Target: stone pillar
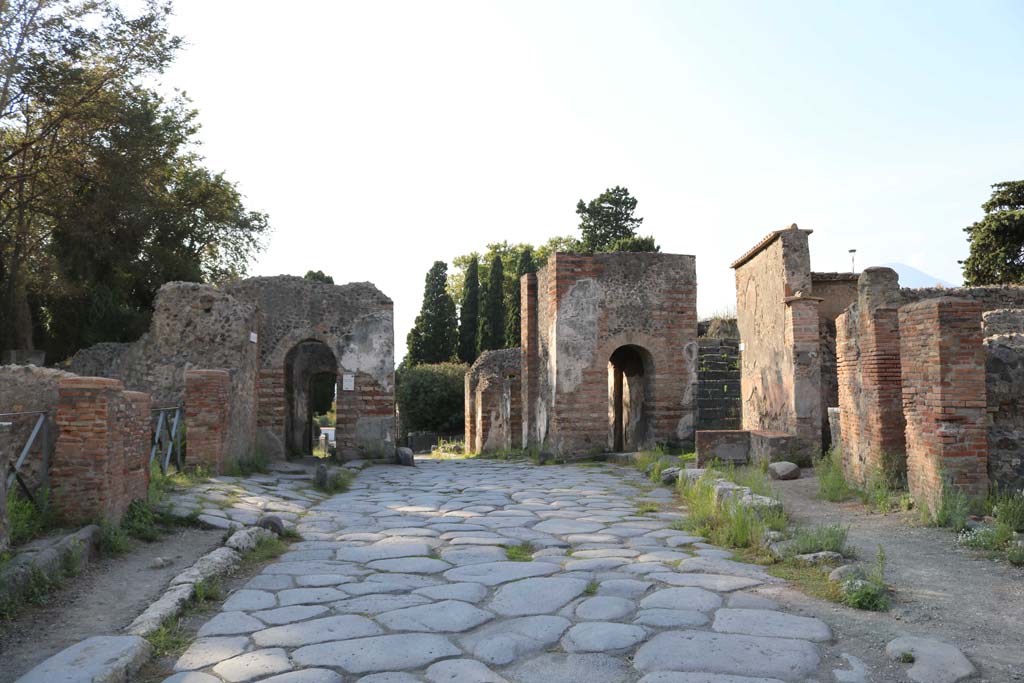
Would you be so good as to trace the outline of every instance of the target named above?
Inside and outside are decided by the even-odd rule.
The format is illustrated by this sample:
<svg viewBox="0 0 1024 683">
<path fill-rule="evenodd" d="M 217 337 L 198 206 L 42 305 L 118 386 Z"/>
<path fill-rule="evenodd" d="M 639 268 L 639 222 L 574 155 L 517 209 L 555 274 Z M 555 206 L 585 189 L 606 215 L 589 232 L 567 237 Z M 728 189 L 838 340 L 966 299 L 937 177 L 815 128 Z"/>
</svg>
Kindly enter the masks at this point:
<svg viewBox="0 0 1024 683">
<path fill-rule="evenodd" d="M 875 471 L 883 471 L 893 481 L 903 478 L 906 468 L 905 424 L 903 414 L 899 324 L 897 310 L 899 303 L 899 286 L 896 272 L 887 268 L 868 268 L 861 274 L 858 283 L 858 302 L 837 318 L 837 367 L 843 451 L 842 458 L 845 476 L 851 481 L 863 485 Z"/>
<path fill-rule="evenodd" d="M 944 482 L 973 497 L 986 494 L 987 482 L 986 350 L 982 342 L 981 305 L 974 301 L 952 298 L 936 298 L 904 306 L 899 309 L 899 321 L 903 406 L 906 422 L 908 483 L 914 498 L 934 511 L 940 500 Z"/>
<path fill-rule="evenodd" d="M 0 554 L 9 548 L 9 528 L 6 510 L 7 493 L 6 484 L 11 445 L 10 441 L 13 424 L 8 422 L 0 422 Z"/>
<path fill-rule="evenodd" d="M 819 457 L 822 449 L 821 356 L 818 313 L 817 309 L 821 299 L 802 295 L 785 297 L 786 309 L 786 342 L 792 352 L 793 368 L 792 384 L 788 391 L 799 450 L 806 460 Z"/>
<path fill-rule="evenodd" d="M 135 392 L 126 392 L 120 380 L 92 377 L 68 377 L 60 381 L 55 422 L 59 431 L 50 470 L 51 504 L 58 520 L 69 525 L 77 525 L 104 519 L 118 524 L 132 499 L 145 498 L 149 473 L 126 476 L 126 471 L 135 472 L 148 464 L 148 400 Z"/>
<path fill-rule="evenodd" d="M 186 370 L 185 377 L 185 415 L 188 465 L 204 468 L 218 475 L 225 465 L 229 411 L 230 377 L 226 370 L 214 369 Z"/>
<path fill-rule="evenodd" d="M 538 283 L 536 273 L 528 273 L 521 277 L 521 349 L 522 441 L 523 448 L 540 447 L 536 410 L 538 395 L 539 354 L 538 305 Z"/>
</svg>

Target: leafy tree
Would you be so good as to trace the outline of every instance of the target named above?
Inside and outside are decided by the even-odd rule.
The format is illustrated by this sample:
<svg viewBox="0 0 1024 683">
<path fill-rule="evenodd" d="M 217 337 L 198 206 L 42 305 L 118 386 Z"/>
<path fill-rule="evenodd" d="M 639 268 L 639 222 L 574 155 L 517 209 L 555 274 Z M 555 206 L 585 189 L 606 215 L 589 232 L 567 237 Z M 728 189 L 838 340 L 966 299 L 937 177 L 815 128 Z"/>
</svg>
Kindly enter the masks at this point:
<svg viewBox="0 0 1024 683">
<path fill-rule="evenodd" d="M 580 240 L 573 236 L 569 235 L 567 236 L 558 236 L 550 238 L 547 242 L 538 247 L 535 251 L 534 259 L 538 266 L 546 263 L 550 255 L 556 253 L 584 253 L 587 251 Z"/>
<path fill-rule="evenodd" d="M 482 307 L 480 321 L 479 347 L 481 352 L 489 350 L 505 348 L 505 315 L 504 272 L 501 255 L 496 255 L 490 264 L 487 283 L 482 296 Z"/>
<path fill-rule="evenodd" d="M 146 329 L 154 296 L 160 285 L 171 279 L 220 282 L 240 276 L 268 229 L 266 215 L 246 211 L 236 188 L 221 175 L 206 170 L 192 148 L 196 115 L 182 96 L 168 102 L 142 85 L 169 65 L 181 41 L 167 33 L 168 3 L 147 0 L 138 17 L 125 16 L 114 0 L 14 0 L 0 3 L 0 348 L 34 348 L 37 336 L 50 354 L 60 357 L 90 342 L 131 340 Z"/>
<path fill-rule="evenodd" d="M 400 420 L 400 432 L 403 437 L 410 431 L 434 431 L 446 436 L 462 433 L 464 425 L 464 378 L 468 367 L 464 364 L 448 362 L 438 364 L 400 365 L 396 373 L 396 399 L 398 404 Z"/>
<path fill-rule="evenodd" d="M 1008 181 L 994 184 L 991 198 L 982 205 L 985 215 L 981 220 L 966 228 L 970 250 L 968 258 L 960 262 L 962 266 L 966 285 L 1024 284 L 1024 181 Z"/>
<path fill-rule="evenodd" d="M 458 356 L 461 361 L 471 365 L 477 357 L 479 325 L 479 292 L 478 261 L 474 253 L 466 268 L 459 315 L 459 339 Z"/>
<path fill-rule="evenodd" d="M 536 265 L 534 261 L 532 249 L 528 247 L 521 252 L 517 263 L 513 288 L 509 296 L 507 306 L 506 333 L 506 348 L 512 348 L 520 346 L 521 342 L 521 279 L 524 274 L 536 272 Z"/>
<path fill-rule="evenodd" d="M 618 240 L 635 236 L 636 230 L 642 223 L 643 219 L 633 216 L 638 201 L 631 196 L 627 188 L 618 186 L 608 189 L 596 198 L 585 204 L 582 199 L 577 202 L 576 211 L 580 218 L 581 243 L 588 252 L 606 251 Z"/>
<path fill-rule="evenodd" d="M 455 306 L 446 289 L 447 265 L 442 261 L 436 261 L 426 275 L 423 301 L 420 313 L 407 337 L 408 353 L 408 365 L 438 363 L 451 360 L 456 353 L 457 341 L 457 328 Z"/>
<path fill-rule="evenodd" d="M 335 284 L 332 276 L 326 274 L 321 270 L 314 271 L 310 269 L 304 276 L 305 279 L 328 284 Z"/>
</svg>

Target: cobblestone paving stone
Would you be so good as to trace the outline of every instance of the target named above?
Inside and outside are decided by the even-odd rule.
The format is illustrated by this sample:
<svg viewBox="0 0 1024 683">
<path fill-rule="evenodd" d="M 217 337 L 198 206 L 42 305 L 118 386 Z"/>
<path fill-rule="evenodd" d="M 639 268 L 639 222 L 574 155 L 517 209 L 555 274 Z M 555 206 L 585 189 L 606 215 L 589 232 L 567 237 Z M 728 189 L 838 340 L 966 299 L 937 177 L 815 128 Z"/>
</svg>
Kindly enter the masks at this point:
<svg viewBox="0 0 1024 683">
<path fill-rule="evenodd" d="M 649 490 L 640 474 L 622 467 L 539 466 L 479 460 L 420 461 L 417 468 L 377 466 L 364 469 L 349 491 L 321 501 L 297 484 L 268 476 L 261 484 L 246 480 L 226 482 L 229 504 L 263 502 L 262 510 L 288 514 L 304 538 L 229 598 L 175 665 L 176 674 L 165 681 L 191 680 L 182 673 L 195 672 L 195 680 L 366 683 L 632 683 L 808 683 L 832 680 L 819 649 L 833 637 L 824 621 L 779 612 L 777 605 L 748 591 L 773 580 L 758 567 L 739 562 L 671 525 L 683 514 L 672 511 L 638 515 L 641 502 L 672 503 L 667 489 Z M 509 561 L 505 548 L 528 543 L 534 548 L 532 561 Z M 235 519 L 230 509 L 221 511 L 222 519 Z"/>
</svg>

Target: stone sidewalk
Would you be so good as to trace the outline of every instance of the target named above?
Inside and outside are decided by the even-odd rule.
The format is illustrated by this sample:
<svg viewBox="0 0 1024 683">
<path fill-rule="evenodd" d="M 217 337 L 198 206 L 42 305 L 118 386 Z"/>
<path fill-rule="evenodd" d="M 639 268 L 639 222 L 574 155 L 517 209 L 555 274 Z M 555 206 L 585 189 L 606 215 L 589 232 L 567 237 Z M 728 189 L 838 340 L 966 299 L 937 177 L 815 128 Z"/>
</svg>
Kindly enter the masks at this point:
<svg viewBox="0 0 1024 683">
<path fill-rule="evenodd" d="M 636 514 L 643 502 L 672 502 L 668 489 L 651 489 L 635 471 L 611 466 L 537 466 L 476 460 L 420 461 L 417 468 L 376 466 L 363 470 L 350 491 L 319 503 L 296 521 L 305 539 L 228 598 L 221 611 L 207 622 L 164 683 L 264 682 L 269 683 L 626 683 L 764 683 L 844 680 L 826 667 L 820 647 L 832 638 L 829 626 L 817 619 L 788 614 L 755 592 L 757 586 L 773 581 L 760 567 L 732 561 L 727 553 L 671 527 L 679 512 Z M 509 561 L 505 548 L 529 542 L 534 550 L 532 561 Z"/>
</svg>

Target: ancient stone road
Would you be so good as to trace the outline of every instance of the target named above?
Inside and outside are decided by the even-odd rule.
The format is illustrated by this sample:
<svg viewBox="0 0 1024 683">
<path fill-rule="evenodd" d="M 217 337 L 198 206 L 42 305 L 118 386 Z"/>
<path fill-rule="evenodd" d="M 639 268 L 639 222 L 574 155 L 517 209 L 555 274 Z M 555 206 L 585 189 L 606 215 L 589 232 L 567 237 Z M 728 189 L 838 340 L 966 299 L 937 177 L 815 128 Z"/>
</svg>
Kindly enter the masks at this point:
<svg viewBox="0 0 1024 683">
<path fill-rule="evenodd" d="M 834 680 L 821 661 L 820 643 L 831 640 L 830 628 L 820 620 L 787 614 L 750 590 L 771 579 L 758 567 L 729 560 L 728 554 L 670 527 L 679 512 L 638 514 L 637 506 L 646 501 L 670 502 L 668 489 L 649 490 L 638 473 L 620 467 L 537 466 L 472 460 L 464 461 L 419 461 L 419 468 L 373 467 L 363 470 L 350 491 L 315 505 L 298 524 L 304 539 L 226 600 L 220 612 L 207 622 L 166 683 L 264 682 L 269 683 L 626 683 L 766 683 Z M 532 561 L 508 561 L 505 548 L 527 542 L 536 549 Z"/>
</svg>

